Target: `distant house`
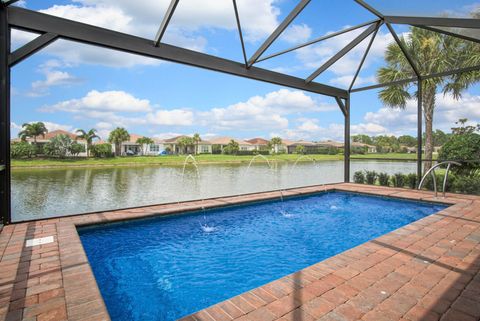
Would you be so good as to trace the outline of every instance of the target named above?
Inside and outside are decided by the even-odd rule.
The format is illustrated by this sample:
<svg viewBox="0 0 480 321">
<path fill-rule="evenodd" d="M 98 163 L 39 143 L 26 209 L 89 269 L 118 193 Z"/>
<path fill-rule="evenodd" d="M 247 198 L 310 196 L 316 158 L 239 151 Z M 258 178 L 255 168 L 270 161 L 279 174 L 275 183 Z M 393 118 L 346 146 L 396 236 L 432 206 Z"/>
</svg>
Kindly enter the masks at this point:
<svg viewBox="0 0 480 321">
<path fill-rule="evenodd" d="M 139 155 L 143 152 L 141 144 L 138 144 L 136 141 L 140 138 L 145 137 L 140 135 L 134 134 L 130 134 L 130 139 L 127 141 L 122 142 L 120 154 L 122 155 L 126 155 L 130 154 Z M 115 147 L 113 143 L 112 146 L 113 150 L 115 150 Z"/>
<path fill-rule="evenodd" d="M 365 148 L 366 152 L 369 153 L 377 153 L 377 149 L 376 146 L 363 143 L 355 142 L 351 142 L 351 147 L 354 147 Z"/>
<path fill-rule="evenodd" d="M 54 130 L 49 132 L 44 135 L 46 136 L 41 136 L 41 135 L 36 137 L 36 142 L 38 146 L 40 146 L 44 145 L 49 142 L 50 142 L 50 140 L 59 135 L 65 135 L 69 137 L 73 140 L 82 145 L 84 145 L 85 151 L 87 147 L 87 143 L 86 140 L 78 139 L 76 134 L 63 130 L 58 129 L 60 130 Z M 28 138 L 27 137 L 26 142 L 33 144 L 34 140 L 33 138 Z M 14 138 L 16 139 L 12 139 L 12 142 L 18 142 L 22 141 L 18 138 Z M 87 156 L 86 152 L 82 152 L 77 156 Z"/>
<path fill-rule="evenodd" d="M 163 150 L 168 151 L 172 154 L 178 154 L 182 153 L 191 154 L 212 154 L 212 144 L 210 141 L 202 140 L 197 144 L 190 146 L 183 146 L 179 145 L 179 139 L 186 137 L 190 137 L 185 135 L 175 137 L 161 140 L 156 142 L 160 148 L 159 152 Z"/>
<path fill-rule="evenodd" d="M 210 143 L 214 146 L 218 146 L 222 152 L 227 145 L 228 145 L 230 141 L 234 141 L 238 143 L 240 152 L 241 151 L 251 151 L 255 150 L 255 146 L 252 144 L 246 141 L 229 137 L 221 137 L 210 140 Z"/>
<path fill-rule="evenodd" d="M 410 147 L 401 145 L 401 147 L 405 149 L 407 153 L 412 154 L 417 153 L 417 147 Z M 440 149 L 441 151 L 442 146 L 434 146 L 433 149 L 433 153 L 439 153 Z M 423 146 L 422 148 L 422 153 L 426 152 L 425 151 L 425 149 Z"/>
<path fill-rule="evenodd" d="M 155 155 L 159 155 L 160 153 L 165 151 L 165 145 L 163 141 L 164 140 L 155 140 L 155 138 L 153 143 L 148 145 L 149 146 L 143 146 L 142 151 L 143 154 L 144 152 L 144 155 L 155 156 Z"/>
<path fill-rule="evenodd" d="M 269 148 L 269 141 L 265 139 L 261 138 L 252 138 L 254 139 L 245 140 L 245 142 L 247 142 L 251 144 L 253 146 L 254 150 L 268 150 Z"/>
<path fill-rule="evenodd" d="M 283 140 L 282 142 L 286 149 L 288 154 L 292 154 L 296 152 L 297 146 L 303 146 L 305 154 L 312 154 L 321 153 L 325 151 L 326 149 L 331 148 L 340 149 L 344 148 L 344 142 L 338 142 L 330 140 L 317 142 L 305 141 L 302 140 L 296 141 Z M 359 147 L 366 148 L 367 153 L 376 153 L 376 146 L 360 143 L 351 143 L 351 147 Z"/>
<path fill-rule="evenodd" d="M 304 148 L 305 153 L 314 153 L 313 149 L 316 147 L 315 143 L 307 141 L 299 140 L 301 141 L 281 141 L 285 144 L 287 153 L 289 154 L 293 154 L 295 153 L 298 146 L 303 146 Z"/>
</svg>

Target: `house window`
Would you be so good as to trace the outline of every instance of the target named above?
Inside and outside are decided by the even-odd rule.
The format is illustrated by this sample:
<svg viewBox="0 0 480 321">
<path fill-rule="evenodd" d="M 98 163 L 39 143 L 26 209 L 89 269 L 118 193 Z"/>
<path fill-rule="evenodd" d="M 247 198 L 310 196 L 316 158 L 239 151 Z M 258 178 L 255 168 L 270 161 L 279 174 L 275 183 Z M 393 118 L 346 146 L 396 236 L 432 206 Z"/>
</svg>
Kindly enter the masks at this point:
<svg viewBox="0 0 480 321">
<path fill-rule="evenodd" d="M 159 152 L 159 145 L 155 144 L 151 144 L 150 147 L 150 152 Z"/>
<path fill-rule="evenodd" d="M 210 147 L 206 145 L 202 145 L 201 148 L 201 153 L 208 153 L 210 152 L 209 148 Z"/>
<path fill-rule="evenodd" d="M 245 151 L 248 150 L 248 147 L 244 146 L 241 146 L 240 149 L 241 150 Z"/>
</svg>

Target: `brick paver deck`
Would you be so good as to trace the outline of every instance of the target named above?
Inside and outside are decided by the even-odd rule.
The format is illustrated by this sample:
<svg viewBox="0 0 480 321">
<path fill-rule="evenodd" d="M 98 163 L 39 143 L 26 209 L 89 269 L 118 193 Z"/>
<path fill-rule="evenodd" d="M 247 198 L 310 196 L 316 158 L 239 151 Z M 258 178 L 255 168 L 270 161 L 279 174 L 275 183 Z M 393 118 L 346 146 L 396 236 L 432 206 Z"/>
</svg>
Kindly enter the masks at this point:
<svg viewBox="0 0 480 321">
<path fill-rule="evenodd" d="M 437 199 L 453 205 L 446 209 L 302 270 L 184 318 L 183 321 L 247 321 L 376 320 L 428 320 L 480 321 L 480 197 L 448 194 L 446 199 Z M 211 199 L 201 202 L 186 202 L 44 220 L 5 226 L 0 235 L 0 320 L 110 320 L 76 230 L 76 226 L 157 215 L 244 202 L 279 197 L 278 191 L 240 196 Z M 335 189 L 414 199 L 433 200 L 432 193 L 354 184 L 339 184 L 286 190 L 283 195 L 294 195 Z M 55 237 L 53 243 L 31 247 L 25 247 L 26 240 L 51 235 Z"/>
</svg>

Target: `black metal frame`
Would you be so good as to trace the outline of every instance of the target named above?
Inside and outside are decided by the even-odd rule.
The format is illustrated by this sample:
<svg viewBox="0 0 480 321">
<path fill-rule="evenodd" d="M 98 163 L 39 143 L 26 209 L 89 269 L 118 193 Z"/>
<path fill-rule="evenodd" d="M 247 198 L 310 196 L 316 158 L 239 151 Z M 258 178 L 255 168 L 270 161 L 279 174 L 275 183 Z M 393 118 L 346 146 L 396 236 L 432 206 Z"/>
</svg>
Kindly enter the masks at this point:
<svg viewBox="0 0 480 321">
<path fill-rule="evenodd" d="M 448 32 L 437 27 L 469 28 L 480 29 L 480 19 L 386 16 L 362 0 L 353 0 L 358 4 L 376 16 L 378 19 L 332 33 L 283 51 L 262 57 L 264 53 L 309 3 L 312 0 L 301 0 L 292 11 L 251 57 L 247 59 L 236 1 L 232 0 L 244 59 L 244 64 L 238 62 L 166 44 L 161 42 L 180 0 L 171 0 L 154 40 L 138 37 L 74 21 L 56 17 L 30 10 L 9 6 L 19 0 L 1 0 L 0 11 L 0 146 L 0 213 L 4 225 L 11 223 L 10 157 L 10 71 L 12 67 L 58 39 L 63 39 L 154 58 L 188 65 L 279 85 L 333 97 L 344 115 L 345 125 L 344 160 L 345 164 L 344 181 L 348 182 L 350 178 L 350 96 L 355 92 L 411 82 L 416 82 L 418 87 L 418 144 L 417 171 L 420 176 L 422 172 L 422 80 L 476 70 L 480 70 L 480 65 L 429 75 L 421 75 L 414 61 L 393 29 L 391 24 L 404 24 L 427 29 L 463 39 L 480 43 L 479 39 Z M 383 23 L 387 26 L 415 73 L 415 78 L 370 86 L 353 88 L 378 31 Z M 306 79 L 299 78 L 257 67 L 254 64 L 292 51 L 366 26 L 365 30 Z M 315 78 L 363 41 L 371 34 L 372 37 L 356 71 L 353 81 L 347 90 L 315 82 Z M 40 34 L 40 36 L 13 52 L 10 51 L 10 36 L 12 27 L 19 29 Z"/>
</svg>

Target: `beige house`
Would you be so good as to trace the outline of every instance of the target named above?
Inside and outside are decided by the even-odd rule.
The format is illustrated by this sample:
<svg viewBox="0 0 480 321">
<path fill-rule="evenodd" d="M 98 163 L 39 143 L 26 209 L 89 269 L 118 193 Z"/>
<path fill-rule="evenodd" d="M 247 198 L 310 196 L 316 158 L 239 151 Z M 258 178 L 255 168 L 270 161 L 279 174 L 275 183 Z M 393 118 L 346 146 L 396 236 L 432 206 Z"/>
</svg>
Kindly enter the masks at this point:
<svg viewBox="0 0 480 321">
<path fill-rule="evenodd" d="M 215 145 L 219 146 L 221 151 L 228 145 L 230 141 L 234 141 L 238 143 L 240 152 L 241 151 L 251 151 L 255 150 L 255 145 L 243 140 L 237 139 L 230 137 L 218 137 L 220 138 L 211 139 L 210 142 L 214 147 Z"/>
<path fill-rule="evenodd" d="M 210 141 L 202 140 L 195 145 L 191 146 L 180 146 L 178 141 L 182 138 L 187 137 L 191 138 L 190 136 L 182 135 L 175 137 L 161 140 L 157 141 L 154 147 L 157 151 L 156 155 L 157 154 L 162 151 L 167 151 L 172 154 L 178 154 L 182 153 L 191 154 L 212 154 L 212 144 Z"/>
<path fill-rule="evenodd" d="M 363 143 L 355 142 L 351 142 L 351 147 L 360 147 L 365 148 L 367 153 L 377 153 L 377 149 L 376 146 Z"/>
<path fill-rule="evenodd" d="M 269 148 L 269 141 L 265 139 L 261 138 L 251 138 L 253 139 L 246 140 L 244 140 L 254 146 L 254 150 L 268 150 Z"/>
</svg>

